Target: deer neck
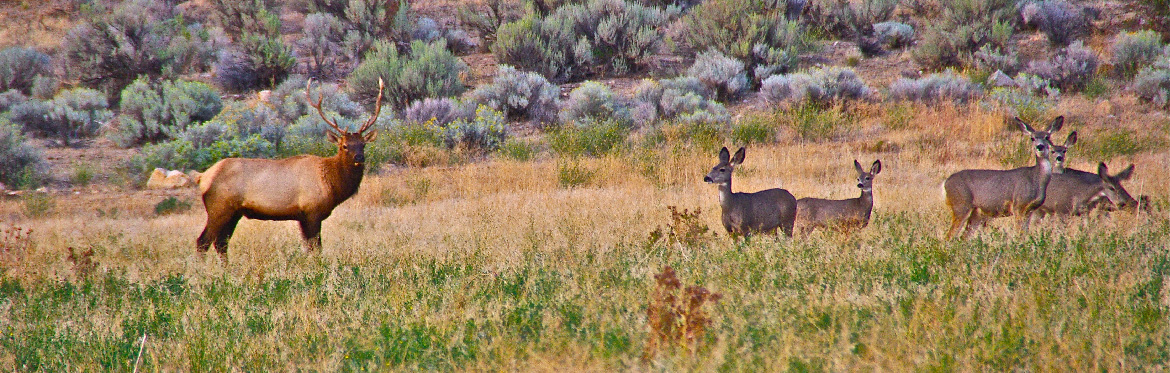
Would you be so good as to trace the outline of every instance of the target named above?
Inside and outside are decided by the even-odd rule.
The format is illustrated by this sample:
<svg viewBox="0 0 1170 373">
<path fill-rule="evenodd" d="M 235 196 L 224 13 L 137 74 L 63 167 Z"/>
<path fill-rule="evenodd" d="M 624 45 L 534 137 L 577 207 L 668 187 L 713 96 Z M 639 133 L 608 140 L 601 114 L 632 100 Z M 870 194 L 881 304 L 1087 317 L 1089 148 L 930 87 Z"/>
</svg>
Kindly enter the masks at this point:
<svg viewBox="0 0 1170 373">
<path fill-rule="evenodd" d="M 731 187 L 731 181 L 729 180 L 725 183 L 718 184 L 718 194 L 721 207 L 725 210 L 731 206 L 732 195 L 733 195 Z"/>
<path fill-rule="evenodd" d="M 872 208 L 873 202 L 873 196 L 872 189 L 863 189 L 860 196 L 857 200 L 861 207 L 867 210 Z"/>
<path fill-rule="evenodd" d="M 325 177 L 332 189 L 334 200 L 338 203 L 347 199 L 357 192 L 364 174 L 364 164 L 355 164 L 347 159 L 347 157 L 339 152 L 338 154 L 328 159 L 329 167 L 325 168 Z"/>
<path fill-rule="evenodd" d="M 1034 198 L 1029 207 L 1038 207 L 1045 201 L 1047 188 L 1054 170 L 1053 164 L 1047 157 L 1037 156 L 1036 158 L 1037 164 L 1032 168 L 1036 171 L 1037 191 Z"/>
</svg>

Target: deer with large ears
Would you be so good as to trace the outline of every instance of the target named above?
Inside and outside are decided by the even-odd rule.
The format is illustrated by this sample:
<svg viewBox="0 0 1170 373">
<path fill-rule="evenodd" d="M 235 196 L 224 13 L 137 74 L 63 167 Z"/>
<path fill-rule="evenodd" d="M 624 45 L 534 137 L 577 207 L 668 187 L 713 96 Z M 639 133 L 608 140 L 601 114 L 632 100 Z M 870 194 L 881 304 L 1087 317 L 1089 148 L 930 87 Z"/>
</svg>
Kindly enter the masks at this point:
<svg viewBox="0 0 1170 373">
<path fill-rule="evenodd" d="M 786 236 L 791 236 L 796 213 L 796 200 L 787 190 L 776 188 L 750 193 L 733 193 L 731 183 L 734 169 L 744 161 L 746 149 L 740 147 L 733 158 L 725 146 L 719 153 L 719 163 L 703 178 L 706 183 L 718 184 L 720 205 L 722 212 L 722 222 L 727 232 L 733 236 L 746 236 L 755 233 L 763 233 L 774 234 L 778 227 Z"/>
<path fill-rule="evenodd" d="M 300 155 L 277 160 L 263 159 L 229 158 L 217 162 L 199 177 L 199 188 L 207 213 L 207 224 L 197 240 L 197 252 L 202 256 L 213 244 L 222 258 L 226 259 L 228 242 L 241 217 L 262 220 L 298 220 L 307 253 L 321 250 L 320 230 L 323 220 L 330 216 L 334 208 L 357 192 L 364 173 L 364 146 L 378 135 L 376 130 L 365 133 L 377 120 L 381 107 L 383 84 L 379 78 L 379 92 L 372 116 L 355 132 L 348 132 L 327 117 L 321 107 L 322 97 L 318 97 L 315 104 L 309 94 L 311 80 L 307 83 L 305 95 L 310 104 L 333 130 L 326 130 L 327 139 L 338 146 L 337 154 L 327 158 L 311 155 Z"/>
<path fill-rule="evenodd" d="M 1051 134 L 1063 127 L 1064 117 L 1060 115 L 1044 130 L 1036 130 L 1018 118 L 1014 119 L 1021 130 L 1030 136 L 1032 148 L 1036 161 L 1036 165 L 1008 170 L 992 170 L 976 169 L 959 171 L 949 176 L 944 184 L 946 202 L 952 213 L 952 224 L 947 236 L 952 237 L 959 233 L 965 234 L 982 226 L 991 218 L 1016 215 L 1020 220 L 1021 230 L 1026 231 L 1035 211 L 1044 204 L 1047 188 L 1053 172 L 1053 166 L 1049 158 L 1052 150 Z"/>
<path fill-rule="evenodd" d="M 880 160 L 875 160 L 867 172 L 856 159 L 854 165 L 859 178 L 857 186 L 861 191 L 861 195 L 857 198 L 841 200 L 832 200 L 813 198 L 802 198 L 797 201 L 796 230 L 802 235 L 806 235 L 818 227 L 828 227 L 837 228 L 847 231 L 863 228 L 868 225 L 873 207 L 873 200 L 872 185 L 874 176 L 881 172 L 882 167 Z"/>
<path fill-rule="evenodd" d="M 1097 209 L 1119 208 L 1125 210 L 1135 210 L 1139 204 L 1120 183 L 1129 179 L 1133 171 L 1133 165 L 1114 175 L 1110 175 L 1106 163 L 1099 163 L 1097 173 L 1086 172 L 1065 167 L 1068 151 L 1077 142 L 1077 132 L 1073 131 L 1068 137 L 1063 145 L 1053 145 L 1052 154 L 1054 169 L 1052 177 L 1047 188 L 1045 201 L 1040 209 L 1041 214 L 1081 215 Z"/>
</svg>

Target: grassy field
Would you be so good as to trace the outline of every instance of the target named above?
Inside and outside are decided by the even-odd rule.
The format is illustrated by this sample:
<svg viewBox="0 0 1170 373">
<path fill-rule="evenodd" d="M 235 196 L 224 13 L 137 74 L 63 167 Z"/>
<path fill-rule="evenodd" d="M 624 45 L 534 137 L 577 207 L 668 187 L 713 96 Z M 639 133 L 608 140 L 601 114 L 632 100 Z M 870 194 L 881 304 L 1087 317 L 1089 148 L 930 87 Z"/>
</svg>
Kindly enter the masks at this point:
<svg viewBox="0 0 1170 373">
<path fill-rule="evenodd" d="M 851 235 L 819 232 L 806 239 L 762 237 L 736 242 L 722 232 L 715 189 L 699 180 L 717 158 L 707 145 L 669 142 L 649 147 L 631 146 L 601 158 L 563 158 L 543 153 L 530 162 L 500 158 L 448 167 L 399 168 L 366 178 L 360 192 L 325 221 L 323 253 L 304 255 L 294 224 L 243 220 L 233 240 L 228 262 L 194 256 L 194 241 L 205 216 L 193 189 L 182 191 L 177 199 L 193 203 L 191 210 L 160 216 L 132 208 L 156 203 L 131 196 L 98 206 L 69 195 L 54 196 L 55 214 L 5 221 L 0 289 L 0 365 L 5 370 L 228 370 L 355 370 L 371 368 L 466 370 L 930 370 L 1160 370 L 1170 365 L 1170 220 L 1166 215 L 1170 164 L 1164 149 L 1109 156 L 1110 165 L 1135 162 L 1138 171 L 1126 186 L 1133 195 L 1151 195 L 1155 211 L 1042 222 L 1023 234 L 1006 218 L 966 242 L 941 239 L 950 221 L 938 186 L 948 173 L 971 167 L 1004 168 L 1006 144 L 1023 143 L 1022 135 L 1005 129 L 999 117 L 978 110 L 957 114 L 947 108 L 918 113 L 908 128 L 834 142 L 788 142 L 750 147 L 733 185 L 739 192 L 782 186 L 798 197 L 854 198 L 852 158 L 867 163 L 880 157 L 885 167 L 875 181 L 875 217 L 869 228 Z M 699 285 L 722 297 L 699 308 L 712 322 L 692 329 L 696 338 L 653 343 L 647 307 L 662 300 L 654 279 L 669 265 L 684 286 Z M 67 248 L 93 249 L 92 264 L 69 260 Z M 4 200 L 0 209 L 8 217 L 28 208 L 28 201 Z M 702 213 L 672 222 L 668 205 Z M 32 230 L 31 237 L 12 237 L 13 226 Z M 1093 166 L 1086 155 L 1071 163 L 1082 170 Z M 566 169 L 573 169 L 575 188 L 564 187 Z M 1097 130 L 1081 125 L 1082 139 L 1092 138 Z M 109 216 L 111 206 L 125 206 L 121 215 Z M 857 131 L 875 133 L 865 119 Z"/>
</svg>

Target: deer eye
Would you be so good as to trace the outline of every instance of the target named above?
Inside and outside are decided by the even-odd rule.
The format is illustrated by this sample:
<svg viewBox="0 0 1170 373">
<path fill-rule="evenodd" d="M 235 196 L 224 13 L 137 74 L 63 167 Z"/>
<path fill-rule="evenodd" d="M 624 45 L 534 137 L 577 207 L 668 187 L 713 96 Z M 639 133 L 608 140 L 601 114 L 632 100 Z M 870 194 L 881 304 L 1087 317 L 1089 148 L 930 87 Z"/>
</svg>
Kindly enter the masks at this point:
<svg viewBox="0 0 1170 373">
<path fill-rule="evenodd" d="M 722 168 L 718 171 L 722 172 L 726 172 L 727 170 L 724 168 Z"/>
</svg>

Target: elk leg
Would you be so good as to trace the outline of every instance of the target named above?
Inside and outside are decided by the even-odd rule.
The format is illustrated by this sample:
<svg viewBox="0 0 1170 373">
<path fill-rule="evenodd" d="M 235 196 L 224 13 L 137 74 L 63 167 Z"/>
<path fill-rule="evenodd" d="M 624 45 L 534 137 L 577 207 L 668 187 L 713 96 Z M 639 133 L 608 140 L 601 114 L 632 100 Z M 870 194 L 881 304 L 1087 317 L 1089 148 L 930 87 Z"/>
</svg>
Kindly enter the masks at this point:
<svg viewBox="0 0 1170 373">
<path fill-rule="evenodd" d="M 226 255 L 228 247 L 228 243 L 236 228 L 239 221 L 242 217 L 242 214 L 237 213 L 232 215 L 222 226 L 215 240 L 215 249 L 222 259 L 226 259 Z"/>
<path fill-rule="evenodd" d="M 197 253 L 204 253 L 208 251 L 212 245 L 221 234 L 225 227 L 231 221 L 231 214 L 215 214 L 209 212 L 205 228 L 197 239 Z"/>
<path fill-rule="evenodd" d="M 306 253 L 313 252 L 320 252 L 322 244 L 320 235 L 321 225 L 321 221 L 316 219 L 305 219 L 299 221 L 302 232 L 302 236 L 306 245 L 305 248 Z"/>
</svg>

